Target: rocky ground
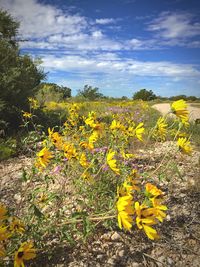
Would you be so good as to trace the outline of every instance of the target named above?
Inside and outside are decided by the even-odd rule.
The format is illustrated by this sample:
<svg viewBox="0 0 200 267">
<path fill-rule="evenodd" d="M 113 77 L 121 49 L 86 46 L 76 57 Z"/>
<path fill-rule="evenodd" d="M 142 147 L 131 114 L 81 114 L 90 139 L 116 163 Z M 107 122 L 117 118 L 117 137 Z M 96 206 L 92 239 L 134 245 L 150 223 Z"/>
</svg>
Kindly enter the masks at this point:
<svg viewBox="0 0 200 267">
<path fill-rule="evenodd" d="M 130 233 L 125 233 L 117 228 L 111 231 L 99 226 L 95 234 L 91 236 L 87 242 L 77 244 L 73 246 L 60 246 L 56 244 L 52 251 L 52 257 L 48 258 L 46 255 L 41 253 L 31 264 L 31 266 L 86 267 L 101 266 L 109 267 L 113 266 L 118 267 L 137 267 L 148 266 L 152 267 L 156 266 L 181 267 L 196 267 L 200 266 L 200 187 L 200 153 L 196 151 L 191 157 L 185 156 L 176 159 L 178 163 L 179 173 L 162 180 L 159 184 L 160 188 L 165 192 L 167 200 L 168 214 L 166 219 L 159 229 L 161 239 L 155 242 L 150 240 L 142 233 L 135 229 Z M 15 207 L 20 200 L 23 189 L 23 184 L 21 180 L 21 176 L 23 168 L 31 168 L 31 158 L 22 157 L 14 158 L 0 163 L 0 198 L 6 205 Z M 148 153 L 153 153 L 152 170 L 153 170 L 161 157 L 162 149 L 158 148 Z M 155 181 L 157 179 L 155 174 Z"/>
</svg>

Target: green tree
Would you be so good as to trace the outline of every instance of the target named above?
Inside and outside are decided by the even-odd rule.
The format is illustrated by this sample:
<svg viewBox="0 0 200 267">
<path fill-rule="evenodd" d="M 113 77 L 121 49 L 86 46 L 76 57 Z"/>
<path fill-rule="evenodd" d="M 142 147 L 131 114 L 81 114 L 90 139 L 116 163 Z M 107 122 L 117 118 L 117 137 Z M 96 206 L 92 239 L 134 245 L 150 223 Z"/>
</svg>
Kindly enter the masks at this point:
<svg viewBox="0 0 200 267">
<path fill-rule="evenodd" d="M 133 99 L 135 100 L 142 99 L 140 100 L 148 101 L 156 99 L 158 97 L 152 92 L 154 91 L 150 90 L 149 91 L 145 89 L 142 89 L 140 90 L 135 93 L 134 92 Z"/>
<path fill-rule="evenodd" d="M 14 129 L 18 127 L 21 121 L 21 110 L 26 110 L 28 107 L 28 102 L 27 98 L 34 95 L 41 80 L 45 78 L 45 75 L 42 69 L 39 68 L 40 60 L 33 61 L 29 56 L 25 55 L 20 55 L 20 52 L 17 40 L 17 35 L 19 27 L 19 23 L 14 20 L 6 11 L 0 10 L 0 114 L 1 122 L 4 122 L 4 125 L 8 125 L 9 129 Z"/>
<path fill-rule="evenodd" d="M 43 82 L 38 87 L 38 91 L 36 95 L 37 100 L 39 101 L 40 105 L 42 105 L 46 102 L 53 101 L 57 102 L 62 101 L 66 99 L 71 97 L 71 89 L 67 87 L 56 85 L 58 84 L 53 83 L 49 83 Z"/>
<path fill-rule="evenodd" d="M 80 96 L 85 98 L 86 99 L 91 100 L 95 100 L 101 98 L 103 98 L 103 94 L 99 92 L 99 88 L 90 86 L 89 85 L 85 85 L 83 90 L 78 90 L 78 92 L 77 96 Z"/>
</svg>

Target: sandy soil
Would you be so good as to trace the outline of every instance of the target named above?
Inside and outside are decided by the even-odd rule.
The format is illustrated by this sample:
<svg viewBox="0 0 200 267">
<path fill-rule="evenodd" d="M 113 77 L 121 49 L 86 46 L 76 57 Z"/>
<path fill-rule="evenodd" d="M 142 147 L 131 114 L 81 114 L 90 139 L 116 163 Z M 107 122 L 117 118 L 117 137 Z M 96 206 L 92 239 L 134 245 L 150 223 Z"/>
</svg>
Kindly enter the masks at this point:
<svg viewBox="0 0 200 267">
<path fill-rule="evenodd" d="M 190 121 L 195 121 L 196 119 L 200 119 L 200 107 L 193 107 L 192 105 L 188 104 L 188 109 L 190 113 Z M 152 106 L 159 111 L 164 115 L 168 113 L 170 110 L 170 104 L 168 103 L 162 103 L 160 104 L 156 104 Z"/>
</svg>

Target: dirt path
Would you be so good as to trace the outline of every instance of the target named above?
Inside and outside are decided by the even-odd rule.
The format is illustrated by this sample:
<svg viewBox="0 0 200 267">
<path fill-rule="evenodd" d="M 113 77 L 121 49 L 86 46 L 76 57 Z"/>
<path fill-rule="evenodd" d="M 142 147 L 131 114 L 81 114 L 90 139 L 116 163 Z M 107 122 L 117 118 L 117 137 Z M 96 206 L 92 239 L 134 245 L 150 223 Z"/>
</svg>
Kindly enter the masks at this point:
<svg viewBox="0 0 200 267">
<path fill-rule="evenodd" d="M 188 104 L 188 109 L 190 113 L 190 121 L 195 121 L 196 119 L 200 119 L 200 104 L 199 107 L 195 107 L 190 104 Z M 170 110 L 170 104 L 168 103 L 163 103 L 159 104 L 156 104 L 152 106 L 154 108 L 161 112 L 163 115 L 167 114 Z"/>
</svg>

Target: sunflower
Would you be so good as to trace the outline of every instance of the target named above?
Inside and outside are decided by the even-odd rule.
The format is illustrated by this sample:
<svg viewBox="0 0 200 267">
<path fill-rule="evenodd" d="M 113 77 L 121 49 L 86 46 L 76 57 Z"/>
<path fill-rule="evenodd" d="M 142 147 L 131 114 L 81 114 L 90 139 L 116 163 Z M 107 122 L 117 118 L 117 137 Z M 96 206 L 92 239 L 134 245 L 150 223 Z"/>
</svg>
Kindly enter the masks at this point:
<svg viewBox="0 0 200 267">
<path fill-rule="evenodd" d="M 36 249 L 33 248 L 33 243 L 31 242 L 25 242 L 23 243 L 22 243 L 18 250 L 18 251 L 15 252 L 14 259 L 14 267 L 25 267 L 24 262 L 24 260 L 28 260 L 32 259 L 36 257 Z"/>
<path fill-rule="evenodd" d="M 119 197 L 116 206 L 117 204 L 118 218 L 118 224 L 121 230 L 123 226 L 123 228 L 130 231 L 131 227 L 132 227 L 133 219 L 131 215 L 135 214 L 134 213 L 133 204 L 132 199 L 134 198 L 130 195 L 125 195 L 127 196 L 123 196 Z"/>
<path fill-rule="evenodd" d="M 116 160 L 115 158 L 114 160 L 115 152 L 111 150 L 108 152 L 106 159 L 107 161 L 107 163 L 112 170 L 117 174 L 120 175 L 120 171 L 118 167 L 117 169 Z"/>
<path fill-rule="evenodd" d="M 38 162 L 37 160 L 38 165 L 40 165 L 45 168 L 46 168 L 46 167 L 48 164 L 50 160 L 53 156 L 51 152 L 45 147 L 37 154 L 38 158 Z"/>
<path fill-rule="evenodd" d="M 189 116 L 189 111 L 187 109 L 187 105 L 186 101 L 185 101 L 182 99 L 176 101 L 171 104 L 171 109 L 172 113 L 176 115 L 179 119 L 180 118 L 183 123 L 187 123 L 189 119 L 188 114 Z"/>
<path fill-rule="evenodd" d="M 192 148 L 190 143 L 191 142 L 186 139 L 188 138 L 178 138 L 177 144 L 181 152 L 184 152 L 182 153 L 190 155 L 192 152 Z"/>
<path fill-rule="evenodd" d="M 9 228 L 11 232 L 21 233 L 21 234 L 25 231 L 25 227 L 24 223 L 17 218 L 18 217 L 13 217 L 13 218 L 10 224 L 10 228 Z"/>
</svg>

